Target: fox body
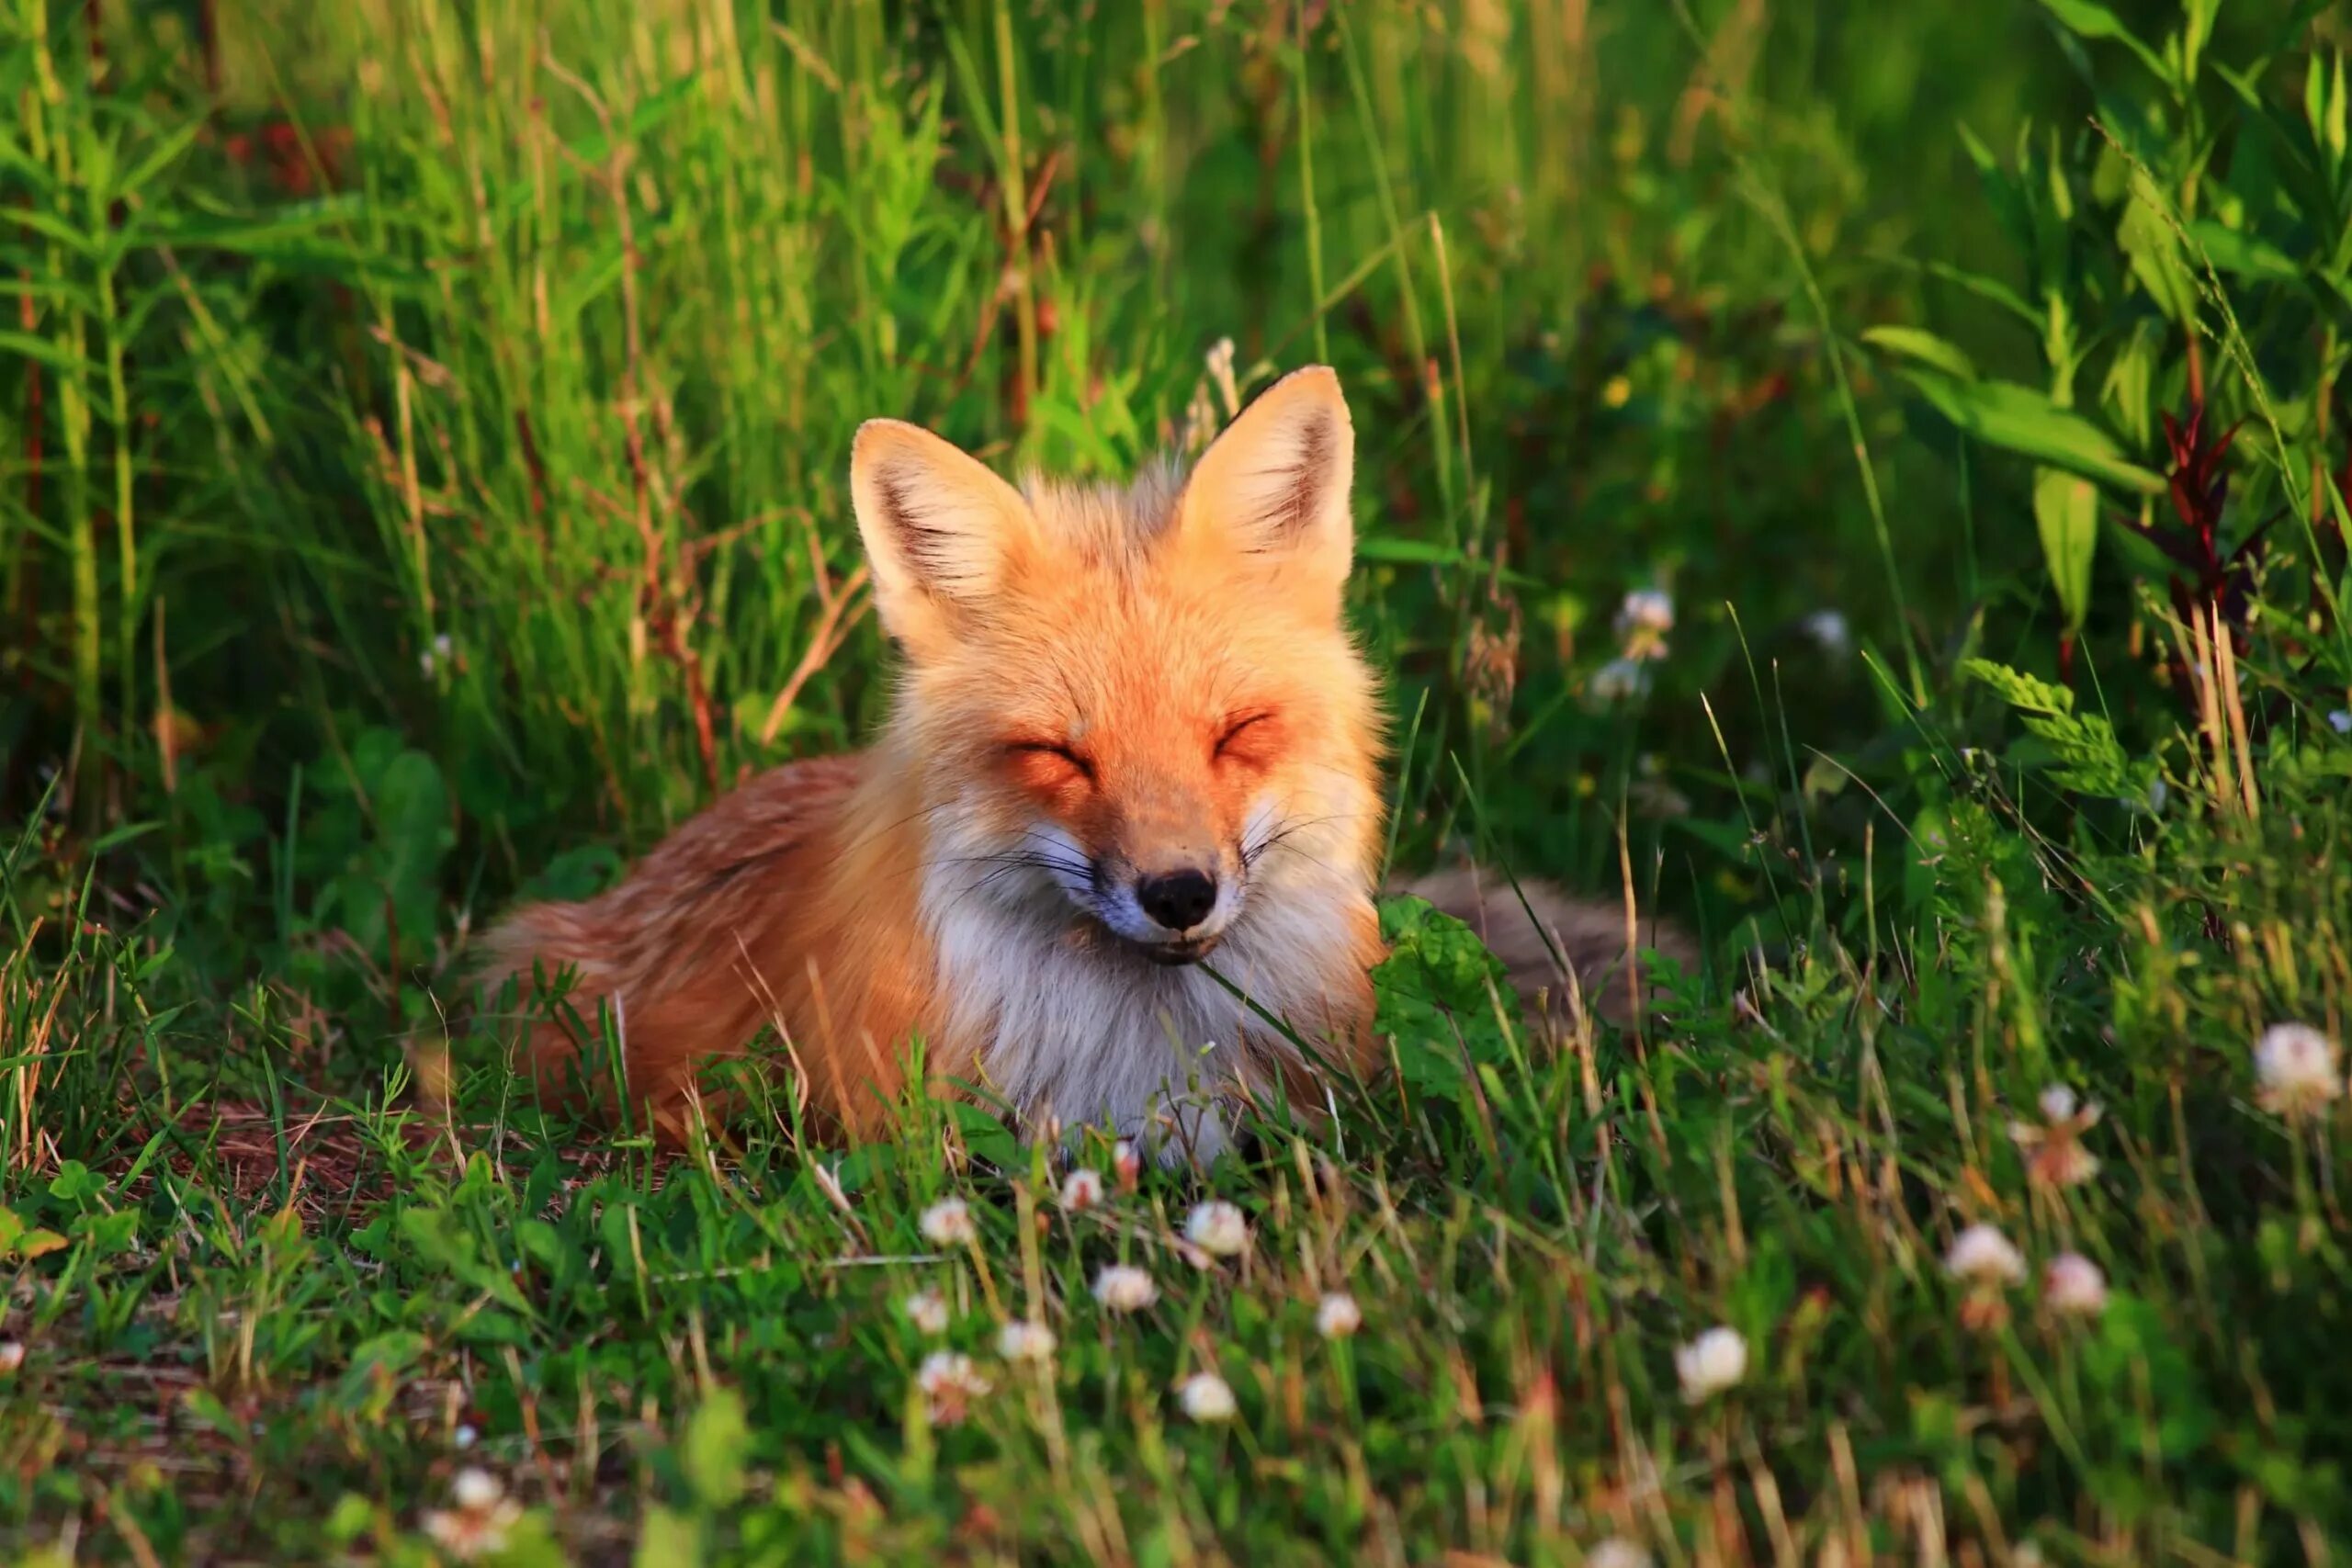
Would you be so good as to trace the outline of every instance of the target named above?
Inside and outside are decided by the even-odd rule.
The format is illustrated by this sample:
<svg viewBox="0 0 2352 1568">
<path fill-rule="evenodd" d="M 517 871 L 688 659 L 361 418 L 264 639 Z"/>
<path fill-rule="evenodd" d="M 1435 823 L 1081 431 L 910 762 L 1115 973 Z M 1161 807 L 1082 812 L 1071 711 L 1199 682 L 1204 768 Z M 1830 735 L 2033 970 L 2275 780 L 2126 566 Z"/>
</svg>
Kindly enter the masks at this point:
<svg viewBox="0 0 2352 1568">
<path fill-rule="evenodd" d="M 1373 897 L 1383 824 L 1376 683 L 1344 628 L 1340 601 L 1351 558 L 1352 425 L 1335 375 L 1317 367 L 1284 378 L 1247 408 L 1186 475 L 1164 467 L 1121 489 L 1030 481 L 1020 491 L 942 439 L 896 421 L 869 422 L 854 440 L 851 490 L 881 623 L 904 661 L 887 727 L 866 752 L 794 762 L 754 779 L 673 832 L 615 890 L 584 903 L 529 906 L 492 932 L 490 978 L 574 972 L 569 1017 L 538 1026 L 530 1048 L 542 1084 L 560 1090 L 608 1047 L 578 1035 L 608 1001 L 629 1096 L 673 1136 L 697 1111 L 706 1064 L 743 1055 L 768 1026 L 818 1116 L 850 1135 L 884 1128 L 902 1085 L 907 1042 L 921 1038 L 929 1074 L 982 1086 L 1032 1127 L 1108 1122 L 1171 1159 L 1213 1157 L 1226 1145 L 1234 1100 L 1280 1086 L 1317 1103 L 1310 1066 L 1272 1016 L 1342 1063 L 1369 1066 L 1372 967 L 1383 954 Z M 1430 886 L 1455 912 L 1524 925 L 1493 891 L 1456 879 Z M 1578 916 L 1551 929 L 1622 956 Z"/>
</svg>

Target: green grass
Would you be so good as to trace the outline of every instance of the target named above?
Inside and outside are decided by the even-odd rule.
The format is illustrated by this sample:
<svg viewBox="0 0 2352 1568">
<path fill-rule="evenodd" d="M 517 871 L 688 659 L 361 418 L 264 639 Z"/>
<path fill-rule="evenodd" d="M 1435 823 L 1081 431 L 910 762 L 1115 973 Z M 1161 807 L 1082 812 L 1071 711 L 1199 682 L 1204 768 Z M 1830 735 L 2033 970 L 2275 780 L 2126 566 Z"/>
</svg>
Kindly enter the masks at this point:
<svg viewBox="0 0 2352 1568">
<path fill-rule="evenodd" d="M 1613 1538 L 1661 1562 L 2318 1562 L 2352 1525 L 2346 1097 L 2296 1109 L 2262 1091 L 2255 1042 L 2286 1021 L 2343 1042 L 2352 1012 L 2352 636 L 2342 620 L 2352 197 L 2342 17 L 2319 6 L 1525 2 L 453 5 L 392 0 L 203 7 L 9 0 L 0 47 L 0 1540 L 61 1561 L 430 1559 L 472 1465 L 519 1511 L 475 1510 L 514 1560 L 1598 1562 Z M 910 1102 L 899 1138 L 844 1154 L 767 1125 L 684 1159 L 540 1114 L 466 991 L 469 938 L 521 893 L 585 893 L 750 769 L 858 743 L 886 693 L 842 491 L 849 432 L 872 414 L 920 419 L 995 462 L 1116 475 L 1221 412 L 1219 341 L 1244 394 L 1311 356 L 1340 367 L 1360 431 L 1356 624 L 1390 680 L 1399 863 L 1465 847 L 1610 899 L 1632 887 L 1702 934 L 1709 959 L 1636 1029 L 1532 1040 L 1463 934 L 1399 904 L 1379 994 L 1394 1063 L 1310 1137 L 1270 1107 L 1254 1154 L 1206 1172 L 1119 1180 L 1111 1149 L 1024 1150 L 970 1108 Z M 2085 1180 L 2011 1134 L 2060 1084 L 2099 1108 Z M 1676 1350 L 1721 1324 L 1748 1348 L 1736 1386 L 1686 1402 Z M 1943 1264 L 1975 1223 L 2020 1249 L 2023 1280 L 1971 1288 Z M 1620 603 L 1655 586 L 1675 604 L 1662 657 L 1626 666 Z M 2057 1311 L 2042 1269 L 2070 1251 L 2104 1271 L 2102 1313 Z M 1239 1256 L 1188 1248 L 1187 1215 L 1219 1198 L 1248 1219 Z M 1148 1270 L 1156 1301 L 1119 1314 L 1091 1289 L 1108 1264 Z M 987 1392 L 926 1395 L 936 1351 L 966 1354 Z M 1191 1419 L 1181 1388 L 1210 1372 L 1232 1392 L 1230 1420 Z M 1050 1358 L 1006 1361 L 1006 1322 L 1048 1325 Z M 921 1216 L 954 1197 L 976 1234 L 942 1247 Z M 1074 1163 L 1105 1173 L 1101 1206 L 1057 1203 Z M 1327 1337 L 1317 1312 L 1344 1292 L 1362 1330 Z"/>
</svg>

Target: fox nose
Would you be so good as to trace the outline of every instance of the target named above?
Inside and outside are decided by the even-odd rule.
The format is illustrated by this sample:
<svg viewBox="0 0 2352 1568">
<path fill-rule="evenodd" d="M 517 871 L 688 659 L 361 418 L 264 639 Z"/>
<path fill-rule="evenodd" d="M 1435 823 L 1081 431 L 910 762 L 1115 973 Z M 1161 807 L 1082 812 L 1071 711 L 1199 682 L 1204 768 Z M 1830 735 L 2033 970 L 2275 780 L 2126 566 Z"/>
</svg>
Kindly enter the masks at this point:
<svg viewBox="0 0 2352 1568">
<path fill-rule="evenodd" d="M 1217 894 L 1216 883 L 1206 874 L 1192 867 L 1168 873 L 1146 875 L 1137 883 L 1136 897 L 1144 911 L 1161 926 L 1181 933 L 1203 923 L 1214 908 Z"/>
</svg>

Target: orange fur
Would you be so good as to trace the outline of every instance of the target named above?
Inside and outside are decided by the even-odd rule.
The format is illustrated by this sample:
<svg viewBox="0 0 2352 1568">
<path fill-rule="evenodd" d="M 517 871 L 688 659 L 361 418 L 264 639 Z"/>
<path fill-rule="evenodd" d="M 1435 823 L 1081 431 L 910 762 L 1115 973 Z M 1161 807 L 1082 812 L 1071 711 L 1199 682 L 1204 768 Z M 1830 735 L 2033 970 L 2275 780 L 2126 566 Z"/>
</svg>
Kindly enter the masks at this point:
<svg viewBox="0 0 2352 1568">
<path fill-rule="evenodd" d="M 615 1014 L 629 1095 L 673 1137 L 685 1127 L 706 1064 L 741 1057 L 764 1027 L 821 1122 L 854 1136 L 879 1133 L 900 1089 L 908 1041 L 922 1038 L 931 1075 L 984 1085 L 1033 1126 L 1103 1121 L 1159 1141 L 1162 1158 L 1216 1153 L 1233 1098 L 1280 1085 L 1313 1101 L 1312 1076 L 1290 1042 L 1204 971 L 1201 958 L 1256 1003 L 1360 1066 L 1370 1059 L 1370 968 L 1382 953 L 1372 897 L 1383 824 L 1375 685 L 1340 619 L 1351 548 L 1352 431 L 1335 376 L 1320 367 L 1288 377 L 1254 401 L 1186 476 L 1157 469 L 1125 489 L 1007 484 L 935 435 L 888 421 L 860 430 L 851 483 L 882 622 L 905 659 L 887 729 L 866 753 L 795 762 L 756 778 L 673 833 L 603 897 L 520 909 L 488 938 L 491 979 L 576 968 L 572 1005 L 592 1032 L 600 1003 Z M 540 1083 L 560 1091 L 605 1053 L 563 1022 L 538 1026 L 529 1046 Z"/>
</svg>

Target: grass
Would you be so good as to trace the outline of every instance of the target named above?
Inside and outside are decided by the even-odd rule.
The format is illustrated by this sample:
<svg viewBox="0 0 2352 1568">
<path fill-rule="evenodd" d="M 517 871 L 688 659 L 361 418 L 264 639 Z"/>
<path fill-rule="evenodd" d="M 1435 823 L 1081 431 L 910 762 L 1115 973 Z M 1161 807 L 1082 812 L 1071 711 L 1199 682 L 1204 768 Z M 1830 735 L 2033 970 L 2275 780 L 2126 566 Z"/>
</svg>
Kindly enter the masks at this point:
<svg viewBox="0 0 2352 1568">
<path fill-rule="evenodd" d="M 1 25 L 0 621 L 0 1536 L 19 1561 L 430 1560 L 499 1537 L 505 1561 L 1569 1562 L 2318 1562 L 2350 1524 L 2343 1042 L 2352 1004 L 2352 657 L 2342 620 L 2348 173 L 2341 18 L 2317 7 L 1682 6 L 856 3 L 156 6 L 17 0 Z M 748 770 L 858 742 L 885 689 L 840 479 L 859 419 L 916 417 L 996 461 L 1117 474 L 1309 355 L 1340 368 L 1360 430 L 1358 626 L 1391 682 L 1399 863 L 1461 848 L 1687 920 L 1710 955 L 1634 1028 L 1532 1037 L 1464 933 L 1399 903 L 1379 987 L 1393 1064 L 1311 1138 L 1270 1107 L 1253 1154 L 1204 1173 L 1124 1175 L 1113 1148 L 1023 1149 L 973 1109 L 910 1101 L 899 1138 L 847 1152 L 803 1146 L 786 1120 L 683 1159 L 539 1112 L 465 989 L 469 936 L 521 893 L 584 893 Z M 1688 1399 L 1676 1353 L 1722 1325 L 1747 1349 L 1737 1381 Z M 2018 1278 L 1955 1279 L 1946 1263 L 1976 1224 L 2017 1248 Z M 2288 1022 L 2319 1032 L 2306 1090 L 2256 1043 Z M 1229 1257 L 1186 1239 L 1201 1202 L 1235 1204 L 1248 1237 Z M 2045 1270 L 2070 1253 L 2101 1271 L 2100 1309 L 2069 1311 Z M 1650 660 L 1617 612 L 1652 588 L 1674 609 Z M 1147 1270 L 1155 1299 L 1124 1313 L 1097 1298 L 1107 1266 Z M 1004 1325 L 1050 1328 L 1044 1359 L 1007 1359 Z M 1102 1202 L 1062 1203 L 1076 1166 L 1102 1173 Z"/>
</svg>

